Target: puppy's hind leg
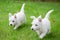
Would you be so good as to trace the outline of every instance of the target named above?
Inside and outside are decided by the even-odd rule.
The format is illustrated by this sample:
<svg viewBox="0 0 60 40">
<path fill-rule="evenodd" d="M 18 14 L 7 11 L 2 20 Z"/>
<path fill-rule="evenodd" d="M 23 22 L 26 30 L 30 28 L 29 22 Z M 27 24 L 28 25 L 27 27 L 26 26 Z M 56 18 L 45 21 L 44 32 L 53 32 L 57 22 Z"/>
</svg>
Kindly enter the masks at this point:
<svg viewBox="0 0 60 40">
<path fill-rule="evenodd" d="M 26 17 L 23 22 L 25 25 L 26 23 Z"/>
<path fill-rule="evenodd" d="M 50 28 L 48 31 L 48 34 L 52 33 L 51 32 Z"/>
</svg>

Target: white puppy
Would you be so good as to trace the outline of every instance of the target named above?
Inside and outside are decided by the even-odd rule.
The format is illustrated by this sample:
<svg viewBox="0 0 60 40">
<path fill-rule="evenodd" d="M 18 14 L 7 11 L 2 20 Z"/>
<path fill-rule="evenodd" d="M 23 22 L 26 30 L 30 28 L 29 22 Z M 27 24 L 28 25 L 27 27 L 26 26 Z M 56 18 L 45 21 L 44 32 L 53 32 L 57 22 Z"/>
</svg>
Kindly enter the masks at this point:
<svg viewBox="0 0 60 40">
<path fill-rule="evenodd" d="M 14 30 L 18 28 L 20 26 L 22 26 L 20 25 L 26 22 L 26 17 L 24 13 L 24 8 L 25 2 L 22 6 L 21 10 L 19 11 L 21 12 L 17 12 L 17 13 L 13 15 L 10 13 L 9 14 L 9 25 L 14 26 L 15 26 L 14 29 Z"/>
<path fill-rule="evenodd" d="M 46 18 L 42 19 L 41 14 L 37 19 L 35 16 L 31 16 L 31 19 L 33 19 L 32 24 L 32 25 L 31 29 L 35 31 L 36 31 L 39 36 L 40 39 L 41 37 L 41 39 L 48 33 L 50 33 L 50 22 L 48 18 L 49 18 L 51 12 L 53 12 L 53 10 L 52 10 L 48 11 L 48 12 L 45 17 Z"/>
</svg>

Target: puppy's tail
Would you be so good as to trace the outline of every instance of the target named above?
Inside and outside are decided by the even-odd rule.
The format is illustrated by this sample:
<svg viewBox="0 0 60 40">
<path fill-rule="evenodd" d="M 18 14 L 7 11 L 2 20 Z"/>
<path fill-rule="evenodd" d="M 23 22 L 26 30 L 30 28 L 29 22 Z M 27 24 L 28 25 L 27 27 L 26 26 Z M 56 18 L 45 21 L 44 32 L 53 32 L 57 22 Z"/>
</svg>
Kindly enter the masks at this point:
<svg viewBox="0 0 60 40">
<path fill-rule="evenodd" d="M 25 3 L 23 3 L 21 10 L 21 11 L 25 11 L 24 10 Z"/>
<path fill-rule="evenodd" d="M 45 18 L 49 18 L 50 14 L 55 10 L 49 10 L 46 15 Z"/>
</svg>

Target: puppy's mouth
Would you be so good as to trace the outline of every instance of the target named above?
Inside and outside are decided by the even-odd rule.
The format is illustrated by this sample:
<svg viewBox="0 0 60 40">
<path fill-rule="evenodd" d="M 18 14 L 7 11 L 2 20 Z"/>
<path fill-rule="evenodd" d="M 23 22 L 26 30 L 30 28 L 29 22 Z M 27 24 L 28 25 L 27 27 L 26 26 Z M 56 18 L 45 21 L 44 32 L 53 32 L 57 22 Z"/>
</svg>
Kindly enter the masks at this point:
<svg viewBox="0 0 60 40">
<path fill-rule="evenodd" d="M 35 31 L 40 30 L 38 29 L 34 29 L 36 30 L 32 30 Z"/>
</svg>

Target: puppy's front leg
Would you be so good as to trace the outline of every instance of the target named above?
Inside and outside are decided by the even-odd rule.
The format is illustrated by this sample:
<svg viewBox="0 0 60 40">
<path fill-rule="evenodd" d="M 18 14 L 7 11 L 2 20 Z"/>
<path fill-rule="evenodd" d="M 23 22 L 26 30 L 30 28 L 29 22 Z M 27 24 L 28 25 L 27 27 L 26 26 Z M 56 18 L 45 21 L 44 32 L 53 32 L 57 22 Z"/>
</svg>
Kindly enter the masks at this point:
<svg viewBox="0 0 60 40">
<path fill-rule="evenodd" d="M 19 26 L 20 25 L 15 25 L 14 30 L 16 30 Z"/>
<path fill-rule="evenodd" d="M 36 31 L 39 36 L 40 34 L 40 32 L 38 31 Z"/>
<path fill-rule="evenodd" d="M 47 33 L 40 33 L 42 34 L 38 37 L 42 39 L 46 34 Z"/>
</svg>

